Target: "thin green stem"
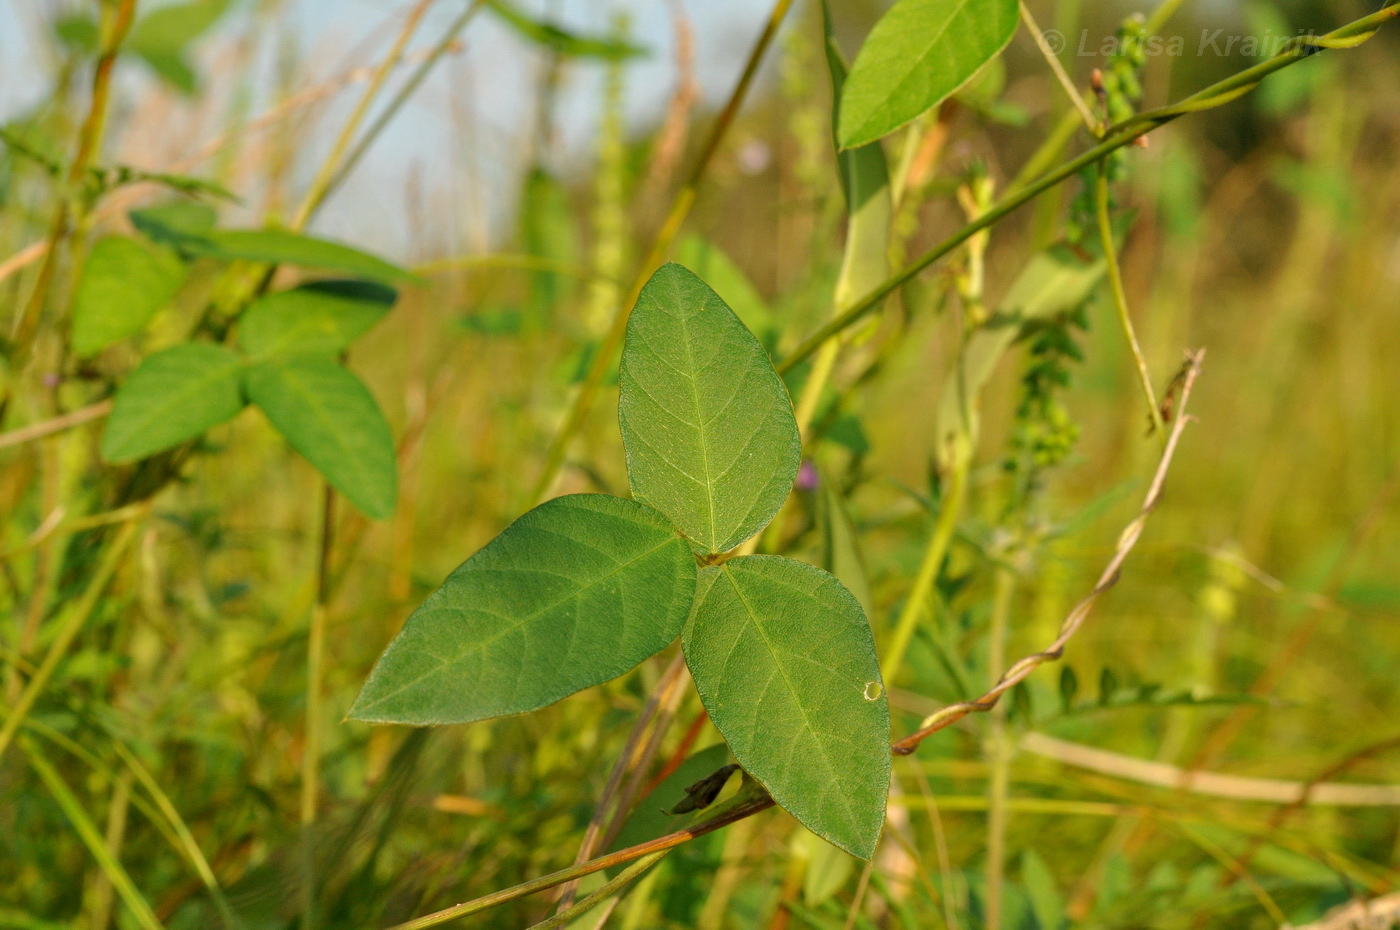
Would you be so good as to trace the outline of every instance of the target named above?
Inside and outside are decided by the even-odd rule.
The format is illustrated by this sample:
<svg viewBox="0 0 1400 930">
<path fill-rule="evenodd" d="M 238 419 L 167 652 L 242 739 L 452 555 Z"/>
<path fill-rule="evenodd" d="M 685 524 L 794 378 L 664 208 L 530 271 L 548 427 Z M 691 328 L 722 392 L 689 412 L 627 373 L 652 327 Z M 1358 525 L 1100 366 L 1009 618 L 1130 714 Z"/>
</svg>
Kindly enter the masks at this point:
<svg viewBox="0 0 1400 930">
<path fill-rule="evenodd" d="M 616 876 L 582 899 L 559 913 L 531 926 L 528 930 L 553 930 L 566 926 L 611 896 L 630 885 L 668 855 L 671 850 L 664 850 L 641 857 Z"/>
<path fill-rule="evenodd" d="M 904 605 L 882 664 L 882 675 L 887 687 L 893 686 L 954 534 L 966 494 L 969 460 L 961 456 L 952 469 L 936 522 L 931 532 L 915 582 Z"/>
<path fill-rule="evenodd" d="M 316 895 L 314 865 L 311 854 L 311 832 L 308 828 L 316 821 L 319 797 L 319 765 L 321 754 L 322 701 L 327 604 L 330 593 L 330 563 L 334 540 L 334 512 L 335 492 L 328 483 L 322 482 L 321 521 L 318 548 L 315 600 L 309 618 L 304 730 L 300 790 L 300 821 L 302 825 L 302 864 L 305 875 L 302 884 L 302 929 L 309 930 L 316 925 Z"/>
<path fill-rule="evenodd" d="M 696 200 L 700 184 L 717 150 L 735 120 L 762 61 L 794 0 L 777 0 L 750 54 L 740 77 L 709 135 L 686 181 L 677 193 L 668 216 L 659 229 L 624 301 L 618 308 L 565 419 L 546 453 L 545 461 L 531 494 L 532 502 L 538 502 L 548 493 L 559 473 L 569 446 L 588 415 L 622 341 L 630 313 L 653 270 L 664 261 L 673 242 Z"/>
<path fill-rule="evenodd" d="M 1030 33 L 1047 64 L 1073 107 L 1092 136 L 1098 137 L 1102 135 L 1103 127 L 1085 101 L 1055 53 L 1025 2 L 1021 0 L 1019 7 L 1020 17 Z"/>
<path fill-rule="evenodd" d="M 130 749 L 118 740 L 113 739 L 113 748 L 152 800 L 174 834 L 183 852 L 208 892 L 227 927 L 234 930 L 242 925 L 233 911 L 211 866 L 186 823 L 176 807 L 149 770 Z"/>
<path fill-rule="evenodd" d="M 689 828 L 570 867 L 419 918 L 395 925 L 388 930 L 422 930 L 485 911 L 509 902 L 606 869 L 675 847 L 771 808 L 774 802 L 766 796 L 733 808 L 718 816 Z"/>
<path fill-rule="evenodd" d="M 410 39 L 433 0 L 420 0 L 410 12 L 389 53 L 379 66 L 375 74 L 340 133 L 303 199 L 290 225 L 292 231 L 301 231 L 328 194 L 336 178 L 336 174 L 359 126 L 389 75 L 398 64 Z"/>
<path fill-rule="evenodd" d="M 985 875 L 986 885 L 985 930 L 1001 930 L 1003 911 L 1002 893 L 1004 878 L 1011 748 L 1007 738 L 1007 724 L 1005 706 L 999 703 L 991 713 L 991 724 L 988 739 L 990 774 L 988 785 L 988 806 Z M 997 568 L 988 638 L 988 659 L 989 685 L 994 687 L 1001 677 L 1005 664 L 1008 618 L 1016 578 L 1008 568 Z"/>
<path fill-rule="evenodd" d="M 108 546 L 82 598 L 63 621 L 44 659 L 31 678 L 0 729 L 0 759 L 5 752 L 39 696 L 43 692 L 73 641 L 86 624 L 108 583 L 115 573 L 125 552 L 135 533 L 136 520 L 132 519 L 124 523 Z"/>
<path fill-rule="evenodd" d="M 1031 183 L 1011 191 L 996 206 L 914 260 L 808 337 L 776 367 L 783 374 L 817 351 L 825 342 L 865 317 L 880 304 L 883 298 L 982 230 L 991 227 L 1036 197 L 1155 129 L 1190 113 L 1220 107 L 1250 90 L 1270 74 L 1308 57 L 1315 48 L 1349 48 L 1362 43 L 1384 24 L 1400 15 L 1400 3 L 1396 3 L 1304 44 L 1292 45 L 1276 56 L 1196 93 L 1169 107 L 1145 112 L 1108 129 L 1103 141 Z"/>
<path fill-rule="evenodd" d="M 84 202 L 81 187 L 88 169 L 101 147 L 110 96 L 111 78 L 120 48 L 135 17 L 136 0 L 121 0 L 117 6 L 103 5 L 105 10 L 102 50 L 95 67 L 89 111 L 79 132 L 78 149 L 70 166 L 51 225 L 43 260 L 29 300 L 24 304 L 13 330 L 14 353 L 12 366 L 16 371 L 22 366 L 38 328 L 38 324 L 57 268 L 59 247 L 70 230 L 70 211 L 75 204 L 80 211 Z"/>
<path fill-rule="evenodd" d="M 31 765 L 42 780 L 80 838 L 143 930 L 164 930 L 163 926 L 124 868 L 112 853 L 103 837 L 69 787 L 47 759 L 27 736 L 21 740 L 21 746 L 29 757 Z"/>
<path fill-rule="evenodd" d="M 1148 405 L 1153 432 L 1160 437 L 1165 436 L 1163 420 L 1152 384 L 1150 373 L 1132 322 L 1116 248 L 1109 209 L 1110 195 L 1106 162 L 1100 162 L 1097 171 L 1095 191 L 1097 222 L 1109 280 L 1120 325 L 1133 358 L 1142 390 Z"/>
<path fill-rule="evenodd" d="M 333 193 L 355 167 L 372 144 L 416 91 L 441 58 L 451 49 L 458 36 L 485 4 L 487 0 L 473 0 L 468 6 L 450 25 L 428 56 L 418 67 L 339 165 L 327 185 L 322 199 Z"/>
</svg>

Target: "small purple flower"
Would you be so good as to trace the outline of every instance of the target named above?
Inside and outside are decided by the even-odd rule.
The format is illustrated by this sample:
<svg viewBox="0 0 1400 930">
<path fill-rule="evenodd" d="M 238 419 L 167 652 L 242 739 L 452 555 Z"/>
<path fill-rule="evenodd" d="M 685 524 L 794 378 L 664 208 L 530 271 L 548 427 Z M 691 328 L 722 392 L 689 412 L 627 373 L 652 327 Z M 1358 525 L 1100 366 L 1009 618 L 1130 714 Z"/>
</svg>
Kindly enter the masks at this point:
<svg viewBox="0 0 1400 930">
<path fill-rule="evenodd" d="M 42 380 L 44 387 L 51 390 L 56 389 L 61 383 L 62 379 L 60 374 L 55 372 L 50 372 L 43 375 Z"/>
<path fill-rule="evenodd" d="M 794 486 L 799 490 L 806 492 L 813 492 L 819 487 L 819 474 L 813 463 L 809 460 L 804 460 L 801 465 Z"/>
</svg>

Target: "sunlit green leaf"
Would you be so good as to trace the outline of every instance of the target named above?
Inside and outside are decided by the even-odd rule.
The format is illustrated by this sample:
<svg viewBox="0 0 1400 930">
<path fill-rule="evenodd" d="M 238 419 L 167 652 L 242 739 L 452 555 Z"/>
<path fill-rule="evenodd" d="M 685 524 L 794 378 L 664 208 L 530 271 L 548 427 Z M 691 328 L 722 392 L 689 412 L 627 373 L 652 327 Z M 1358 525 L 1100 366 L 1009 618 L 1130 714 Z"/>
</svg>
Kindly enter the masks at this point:
<svg viewBox="0 0 1400 930">
<path fill-rule="evenodd" d="M 132 211 L 129 215 L 134 226 L 151 241 L 162 244 L 177 247 L 191 239 L 202 237 L 214 228 L 217 214 L 213 208 L 205 204 L 189 200 L 174 200 L 156 206 Z"/>
<path fill-rule="evenodd" d="M 146 358 L 119 388 L 102 440 L 102 456 L 107 462 L 119 463 L 144 458 L 194 438 L 237 414 L 245 404 L 240 388 L 244 360 L 228 350 L 208 343 L 188 343 L 164 350 Z"/>
<path fill-rule="evenodd" d="M 974 76 L 978 70 L 1007 45 L 1015 31 L 1018 19 L 1018 0 L 898 0 L 875 25 L 858 54 L 842 94 L 838 138 L 842 147 L 848 148 L 876 141 L 943 101 Z"/>
<path fill-rule="evenodd" d="M 125 43 L 127 50 L 139 55 L 158 75 L 186 94 L 192 94 L 197 88 L 197 78 L 186 57 L 189 44 L 210 28 L 228 7 L 228 0 L 194 0 L 159 7 L 142 17 L 133 27 Z"/>
<path fill-rule="evenodd" d="M 372 280 L 388 282 L 409 282 L 416 279 L 403 269 L 367 253 L 340 243 L 281 230 L 211 230 L 200 237 L 189 239 L 187 249 L 196 256 L 225 260 L 242 260 L 284 264 L 341 272 Z"/>
<path fill-rule="evenodd" d="M 713 290 L 684 267 L 669 263 L 658 270 L 644 288 L 629 321 L 620 372 L 620 420 L 631 487 L 636 498 L 657 508 L 700 548 L 712 553 L 726 551 L 763 529 L 788 496 L 800 462 L 801 444 L 788 394 L 761 345 Z"/>
<path fill-rule="evenodd" d="M 693 597 L 696 571 L 691 550 L 664 518 L 641 503 L 589 493 L 553 499 L 523 515 L 458 569 L 415 611 L 380 660 L 350 712 L 355 719 L 420 725 L 466 722 L 533 710 L 622 674 L 673 641 L 683 625 Z"/>
<path fill-rule="evenodd" d="M 595 58 L 610 61 L 622 60 L 646 54 L 645 49 L 614 39 L 582 35 L 567 31 L 553 24 L 534 19 L 507 0 L 487 0 L 488 7 L 517 32 L 524 37 L 559 54 L 577 57 Z"/>
<path fill-rule="evenodd" d="M 890 777 L 890 719 L 871 631 L 858 602 L 834 577 L 810 565 L 775 556 L 745 556 L 700 571 L 693 613 L 683 636 L 686 659 L 709 716 L 729 744 L 740 764 L 769 791 L 773 799 L 813 832 L 855 856 L 867 859 L 873 854 L 881 832 Z"/>
<path fill-rule="evenodd" d="M 186 269 L 183 263 L 167 250 L 125 237 L 111 236 L 95 242 L 84 265 L 74 297 L 72 333 L 74 351 L 80 356 L 91 355 L 112 344 L 140 332 L 154 314 L 172 299 L 185 279 Z"/>
<path fill-rule="evenodd" d="M 316 282 L 264 296 L 250 305 L 240 320 L 239 342 L 242 349 L 256 359 L 291 353 L 317 353 L 333 355 L 340 352 L 375 325 L 391 308 L 397 296 L 393 289 L 377 283 L 350 280 Z"/>
<path fill-rule="evenodd" d="M 249 400 L 256 404 L 288 442 L 355 506 L 372 518 L 384 519 L 393 513 L 397 491 L 396 452 L 391 428 L 370 392 L 354 374 L 327 357 L 302 355 L 254 364 L 245 374 L 245 389 Z"/>
</svg>

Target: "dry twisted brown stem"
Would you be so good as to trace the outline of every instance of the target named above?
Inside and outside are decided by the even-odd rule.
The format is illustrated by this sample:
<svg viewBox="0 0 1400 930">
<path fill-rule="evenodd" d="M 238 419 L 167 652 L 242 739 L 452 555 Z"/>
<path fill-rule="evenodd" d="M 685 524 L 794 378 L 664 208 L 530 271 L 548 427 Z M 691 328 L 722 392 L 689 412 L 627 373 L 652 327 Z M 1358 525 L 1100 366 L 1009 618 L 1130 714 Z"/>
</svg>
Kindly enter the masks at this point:
<svg viewBox="0 0 1400 930">
<path fill-rule="evenodd" d="M 1060 659 L 1066 644 L 1076 634 L 1087 618 L 1098 598 L 1117 582 L 1122 565 L 1137 543 L 1150 513 L 1157 505 L 1181 435 L 1189 419 L 1185 414 L 1186 403 L 1200 369 L 1204 349 L 1188 354 L 1179 407 L 1181 411 L 1173 424 L 1161 458 L 1138 515 L 1121 533 L 1114 555 L 1104 569 L 1092 591 L 1076 605 L 1066 618 L 1055 641 L 1043 651 L 1026 657 L 1014 664 L 989 691 L 977 699 L 947 706 L 926 718 L 919 730 L 893 744 L 892 751 L 898 755 L 909 755 L 925 739 L 971 713 L 990 711 L 1003 695 L 1029 676 L 1038 666 Z"/>
</svg>

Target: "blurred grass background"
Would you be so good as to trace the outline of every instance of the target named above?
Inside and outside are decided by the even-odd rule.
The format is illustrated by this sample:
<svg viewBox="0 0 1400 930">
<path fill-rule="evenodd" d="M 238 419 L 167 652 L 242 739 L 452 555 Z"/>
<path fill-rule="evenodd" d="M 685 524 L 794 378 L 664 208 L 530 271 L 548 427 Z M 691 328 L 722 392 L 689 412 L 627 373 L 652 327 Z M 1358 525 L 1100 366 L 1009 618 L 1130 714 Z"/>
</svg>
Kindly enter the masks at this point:
<svg viewBox="0 0 1400 930">
<path fill-rule="evenodd" d="M 1147 786 L 1125 757 L 1303 783 L 1400 733 L 1400 519 L 1400 378 L 1400 60 L 1386 32 L 1362 49 L 1305 61 L 1238 102 L 1154 132 L 1119 196 L 1137 215 L 1123 254 L 1129 296 L 1156 381 L 1164 386 L 1188 346 L 1208 349 L 1189 428 L 1163 503 L 1119 585 L 1065 655 L 1078 689 L 1055 667 L 1039 672 L 1015 727 L 1074 744 L 1026 743 L 1013 761 L 1005 927 L 1262 927 L 1309 921 L 1348 898 L 1395 890 L 1400 858 L 1400 807 L 1310 805 L 1275 822 L 1280 805 Z M 581 33 L 625 35 L 651 52 L 634 63 L 564 60 L 514 37 L 485 13 L 313 228 L 422 269 L 426 278 L 352 354 L 400 436 L 401 501 L 394 519 L 373 525 L 342 509 L 329 635 L 322 819 L 310 829 L 327 926 L 382 926 L 568 865 L 614 758 L 669 654 L 616 681 L 529 716 L 419 733 L 340 721 L 372 662 L 408 613 L 452 569 L 521 512 L 581 371 L 765 11 L 759 5 L 615 3 L 532 6 Z M 115 746 L 130 747 L 181 814 L 248 928 L 296 922 L 299 764 L 304 734 L 306 620 L 315 568 L 320 479 L 260 419 L 246 416 L 218 430 L 141 526 L 138 544 L 33 717 L 44 748 L 166 927 L 212 927 L 220 918 L 188 863 L 131 797 L 142 796 Z M 788 816 L 771 813 L 695 843 L 666 862 L 616 909 L 622 927 L 842 927 L 982 926 L 986 720 L 971 719 L 898 764 L 888 837 L 871 875 L 823 851 L 821 881 L 783 889 L 809 848 Z M 235 5 L 189 51 L 199 81 L 190 93 L 124 60 L 108 133 L 107 160 L 162 171 L 230 130 L 232 142 L 191 170 L 239 194 L 225 220 L 247 226 L 291 211 L 362 85 L 335 77 L 380 60 L 405 7 L 262 0 Z M 818 8 L 796 8 L 758 88 L 707 176 L 682 249 L 729 258 L 709 279 L 751 323 L 770 320 L 781 354 L 825 318 L 840 254 L 841 228 Z M 877 637 L 887 636 L 921 557 L 928 521 L 933 421 L 960 322 L 942 307 L 950 278 L 936 267 L 884 313 L 900 336 L 876 376 L 843 395 L 815 455 L 853 514 L 870 580 Z M 1081 432 L 1074 455 L 1050 476 L 1042 510 L 1062 531 L 1019 566 L 1009 655 L 1040 649 L 1095 577 L 1143 492 L 1155 451 L 1107 294 L 1098 295 L 1065 402 Z M 1023 361 L 1005 361 L 988 392 L 971 501 L 930 621 L 893 691 L 899 733 L 982 679 L 1003 459 Z M 136 927 L 23 753 L 0 761 L 0 928 Z M 977 162 L 1004 188 L 1064 105 L 1024 30 L 1006 53 L 1006 87 L 993 111 L 958 108 L 901 229 L 909 255 L 962 224 L 951 191 Z M 25 542 L 58 505 L 88 507 L 99 426 L 0 451 L 5 651 L 13 656 L 37 569 Z M 86 56 L 53 30 L 77 5 L 19 1 L 5 14 L 24 26 L 1 43 L 8 124 L 63 152 L 84 109 Z M 1240 55 L 1195 54 L 1202 32 L 1320 31 L 1368 11 L 1363 2 L 1187 3 L 1165 32 L 1184 37 L 1187 54 L 1149 60 L 1145 107 L 1165 103 L 1250 63 Z M 40 170 L 13 153 L 0 155 L 0 257 L 42 238 L 51 192 Z M 597 405 L 555 492 L 627 490 L 611 395 Z M 989 248 L 988 295 L 994 301 L 1063 212 L 1074 183 L 996 228 Z M 1134 6 L 1032 3 L 1041 24 L 1078 21 L 1092 50 Z M 198 273 L 142 344 L 144 352 L 178 340 L 213 282 Z M 820 563 L 823 545 L 816 494 L 796 494 L 785 548 Z M 73 408 L 139 356 L 120 346 L 59 394 Z M 1376 751 L 1328 780 L 1399 785 L 1400 752 Z M 851 55 L 882 5 L 835 3 L 838 34 Z M 521 927 L 547 913 L 543 896 L 477 917 L 475 926 Z M 85 570 L 79 536 L 62 542 L 58 592 L 77 592 Z M 28 293 L 32 265 L 0 280 L 6 320 Z M 660 758 L 680 745 L 700 703 L 687 692 Z M 1082 83 L 1093 66 L 1071 30 L 1064 62 Z M 422 43 L 459 11 L 445 1 L 430 12 Z M 19 402 L 7 412 L 6 431 L 39 418 Z M 282 106 L 285 116 L 254 132 L 235 128 Z M 1096 772 L 1085 746 L 1118 754 Z"/>
</svg>

